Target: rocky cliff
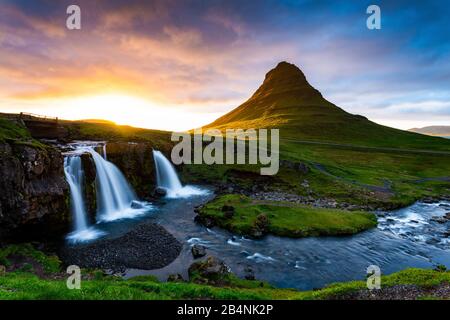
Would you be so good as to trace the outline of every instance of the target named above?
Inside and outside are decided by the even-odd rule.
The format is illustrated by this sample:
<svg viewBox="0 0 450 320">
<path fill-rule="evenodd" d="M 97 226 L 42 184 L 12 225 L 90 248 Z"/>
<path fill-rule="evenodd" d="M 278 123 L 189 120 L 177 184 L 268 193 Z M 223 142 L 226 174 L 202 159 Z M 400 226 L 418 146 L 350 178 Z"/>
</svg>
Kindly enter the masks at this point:
<svg viewBox="0 0 450 320">
<path fill-rule="evenodd" d="M 0 141 L 0 199 L 0 238 L 20 236 L 22 240 L 25 236 L 31 238 L 44 235 L 48 237 L 59 236 L 70 227 L 70 215 L 68 189 L 64 176 L 62 155 L 58 150 L 33 141 L 23 141 L 15 139 Z"/>
</svg>

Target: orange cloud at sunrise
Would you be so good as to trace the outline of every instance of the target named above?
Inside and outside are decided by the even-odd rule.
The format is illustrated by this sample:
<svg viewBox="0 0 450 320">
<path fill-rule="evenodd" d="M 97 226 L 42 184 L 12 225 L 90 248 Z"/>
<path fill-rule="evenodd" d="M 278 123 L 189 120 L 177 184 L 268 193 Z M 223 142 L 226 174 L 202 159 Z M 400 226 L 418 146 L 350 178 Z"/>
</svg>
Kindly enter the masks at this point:
<svg viewBox="0 0 450 320">
<path fill-rule="evenodd" d="M 295 63 L 303 70 L 311 84 L 321 91 L 326 98 L 347 110 L 396 127 L 418 126 L 447 123 L 449 119 L 448 90 L 444 88 L 445 68 L 433 69 L 438 63 L 423 63 L 423 52 L 430 52 L 430 56 L 437 57 L 432 46 L 419 52 L 403 50 L 406 46 L 388 25 L 380 36 L 370 37 L 364 24 L 361 28 L 348 25 L 348 21 L 355 21 L 356 13 L 350 10 L 343 19 L 337 19 L 331 6 L 293 4 L 289 2 L 275 1 L 266 3 L 233 1 L 188 1 L 82 0 L 76 2 L 81 8 L 82 30 L 67 30 L 66 25 L 66 9 L 71 1 L 19 1 L 3 0 L 0 5 L 0 112 L 31 112 L 71 119 L 100 118 L 142 127 L 172 130 L 190 129 L 207 123 L 242 103 L 258 88 L 266 72 L 283 60 Z M 317 23 L 323 15 L 334 23 Z M 440 106 L 426 111 L 422 105 Z"/>
</svg>

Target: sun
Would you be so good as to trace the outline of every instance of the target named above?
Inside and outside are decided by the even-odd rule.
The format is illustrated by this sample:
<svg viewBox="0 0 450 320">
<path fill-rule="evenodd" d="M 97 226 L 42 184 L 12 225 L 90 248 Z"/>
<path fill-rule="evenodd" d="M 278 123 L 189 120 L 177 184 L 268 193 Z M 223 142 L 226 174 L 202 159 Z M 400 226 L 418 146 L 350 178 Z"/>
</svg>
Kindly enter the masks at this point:
<svg viewBox="0 0 450 320">
<path fill-rule="evenodd" d="M 173 131 L 184 131 L 201 126 L 215 119 L 219 115 L 216 113 L 200 113 L 192 112 L 192 107 L 181 108 L 183 107 L 154 103 L 155 102 L 145 98 L 117 93 L 119 94 L 102 94 L 91 96 L 79 97 L 60 102 L 57 114 L 62 118 L 75 120 L 88 119 L 99 119 L 112 121 L 120 125 L 129 125 L 137 127 Z"/>
</svg>

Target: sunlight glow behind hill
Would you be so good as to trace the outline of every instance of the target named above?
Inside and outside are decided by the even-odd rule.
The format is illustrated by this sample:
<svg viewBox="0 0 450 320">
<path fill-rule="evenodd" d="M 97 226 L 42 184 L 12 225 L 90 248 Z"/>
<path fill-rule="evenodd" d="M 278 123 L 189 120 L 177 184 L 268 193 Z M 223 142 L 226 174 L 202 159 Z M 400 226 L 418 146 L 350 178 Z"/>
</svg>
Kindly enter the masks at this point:
<svg viewBox="0 0 450 320">
<path fill-rule="evenodd" d="M 146 99 L 120 94 L 106 94 L 102 95 L 90 96 L 57 100 L 46 100 L 35 102 L 29 107 L 22 107 L 20 111 L 33 113 L 56 117 L 69 120 L 98 119 L 109 120 L 121 125 L 130 125 L 135 127 L 173 131 L 182 131 L 201 126 L 216 119 L 223 113 L 192 112 L 192 106 L 186 106 L 186 109 L 178 107 L 166 106 L 157 105 Z M 17 112 L 17 108 L 12 107 L 11 110 L 6 109 L 5 112 Z"/>
</svg>

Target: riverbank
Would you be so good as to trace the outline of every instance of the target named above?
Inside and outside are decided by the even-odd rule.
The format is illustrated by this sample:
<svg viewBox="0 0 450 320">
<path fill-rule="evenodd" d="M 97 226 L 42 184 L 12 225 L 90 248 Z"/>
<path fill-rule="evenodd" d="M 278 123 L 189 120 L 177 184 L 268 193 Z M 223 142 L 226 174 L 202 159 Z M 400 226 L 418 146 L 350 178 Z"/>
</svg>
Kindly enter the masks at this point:
<svg viewBox="0 0 450 320">
<path fill-rule="evenodd" d="M 357 281 L 337 283 L 318 290 L 308 291 L 301 291 L 290 289 L 278 289 L 258 280 L 242 280 L 227 272 L 219 273 L 207 273 L 208 269 L 202 269 L 204 264 L 197 264 L 197 268 L 192 268 L 190 281 L 182 281 L 172 278 L 173 282 L 161 282 L 150 276 L 137 277 L 126 280 L 119 277 L 105 275 L 102 271 L 88 270 L 82 270 L 81 290 L 69 290 L 66 285 L 67 275 L 64 271 L 57 256 L 44 254 L 30 245 L 9 246 L 0 250 L 0 299 L 76 299 L 93 300 L 102 299 L 128 300 L 193 299 L 299 299 L 303 300 L 332 299 L 441 299 L 450 298 L 450 272 L 443 270 L 408 269 L 381 278 L 381 290 L 367 290 L 365 281 Z M 203 278 L 209 274 L 214 277 L 214 281 Z M 204 284 L 199 284 L 199 270 Z M 220 268 L 215 268 L 209 270 L 220 270 Z M 217 281 L 218 277 L 224 281 Z"/>
<path fill-rule="evenodd" d="M 296 238 L 314 236 L 332 236 L 351 235 L 374 227 L 378 224 L 375 214 L 359 211 L 350 211 L 312 207 L 288 202 L 255 200 L 242 195 L 230 194 L 220 196 L 198 209 L 197 221 L 204 224 L 208 227 L 217 226 L 238 234 L 258 238 L 268 234 Z"/>
</svg>

